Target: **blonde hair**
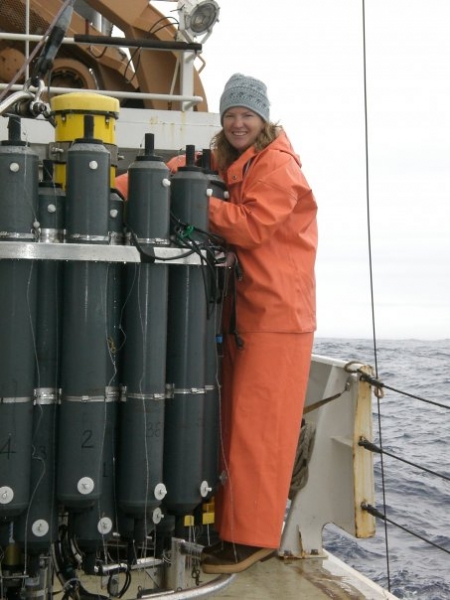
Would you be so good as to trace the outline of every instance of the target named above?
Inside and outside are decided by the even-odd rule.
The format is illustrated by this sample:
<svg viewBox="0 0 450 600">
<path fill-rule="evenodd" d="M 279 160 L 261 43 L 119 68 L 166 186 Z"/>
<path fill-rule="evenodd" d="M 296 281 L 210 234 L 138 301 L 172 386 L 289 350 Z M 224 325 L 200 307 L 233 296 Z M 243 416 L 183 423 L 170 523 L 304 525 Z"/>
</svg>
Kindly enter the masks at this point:
<svg viewBox="0 0 450 600">
<path fill-rule="evenodd" d="M 240 152 L 233 147 L 228 141 L 225 136 L 223 129 L 213 137 L 211 143 L 211 148 L 214 152 L 216 163 L 220 172 L 226 171 L 229 167 L 239 156 Z M 282 128 L 282 127 L 277 124 L 269 122 L 265 122 L 262 130 L 254 144 L 255 152 L 259 152 L 268 146 L 279 134 Z"/>
</svg>

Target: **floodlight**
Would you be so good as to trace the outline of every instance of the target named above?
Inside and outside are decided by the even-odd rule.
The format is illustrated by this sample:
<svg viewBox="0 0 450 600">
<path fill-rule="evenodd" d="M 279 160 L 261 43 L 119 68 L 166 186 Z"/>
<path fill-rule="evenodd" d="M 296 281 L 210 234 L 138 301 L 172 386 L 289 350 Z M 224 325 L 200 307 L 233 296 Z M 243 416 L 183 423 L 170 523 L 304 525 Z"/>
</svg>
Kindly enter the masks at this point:
<svg viewBox="0 0 450 600">
<path fill-rule="evenodd" d="M 179 13 L 179 30 L 188 37 L 196 37 L 206 34 L 210 34 L 214 25 L 218 20 L 220 8 L 215 0 L 179 0 L 177 10 Z"/>
</svg>

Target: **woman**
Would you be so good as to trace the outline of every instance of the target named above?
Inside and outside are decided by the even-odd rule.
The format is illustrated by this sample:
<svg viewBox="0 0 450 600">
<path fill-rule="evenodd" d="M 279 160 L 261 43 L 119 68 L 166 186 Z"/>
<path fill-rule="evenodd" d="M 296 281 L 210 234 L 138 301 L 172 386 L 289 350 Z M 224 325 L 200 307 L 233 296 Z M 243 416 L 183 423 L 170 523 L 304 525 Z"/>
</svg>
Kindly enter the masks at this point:
<svg viewBox="0 0 450 600">
<path fill-rule="evenodd" d="M 314 268 L 317 244 L 316 203 L 311 190 L 301 171 L 301 164 L 284 131 L 269 120 L 269 103 L 265 84 L 257 79 L 235 73 L 227 83 L 220 100 L 221 130 L 213 140 L 215 162 L 228 187 L 230 202 L 210 198 L 209 214 L 211 231 L 223 237 L 235 253 L 243 275 L 235 282 L 235 290 L 226 300 L 230 305 L 226 306 L 222 392 L 223 482 L 217 495 L 216 524 L 221 542 L 203 550 L 202 569 L 207 573 L 236 573 L 269 556 L 278 548 L 301 424 L 315 327 L 315 287 Z"/>
<path fill-rule="evenodd" d="M 207 573 L 236 573 L 269 556 L 278 548 L 300 430 L 315 327 L 315 287 L 314 268 L 317 244 L 316 203 L 311 190 L 301 170 L 301 164 L 282 128 L 270 122 L 266 84 L 257 79 L 235 73 L 227 83 L 220 100 L 221 131 L 213 139 L 213 161 L 227 185 L 230 196 L 229 203 L 212 197 L 209 206 L 210 230 L 225 239 L 236 256 L 242 274 L 224 300 L 224 353 L 222 379 L 222 483 L 217 494 L 216 525 L 221 541 L 203 551 L 202 568 Z M 184 163 L 184 157 L 176 157 L 167 164 L 174 170 Z M 116 181 L 122 192 L 127 195 L 127 176 L 123 176 Z"/>
</svg>

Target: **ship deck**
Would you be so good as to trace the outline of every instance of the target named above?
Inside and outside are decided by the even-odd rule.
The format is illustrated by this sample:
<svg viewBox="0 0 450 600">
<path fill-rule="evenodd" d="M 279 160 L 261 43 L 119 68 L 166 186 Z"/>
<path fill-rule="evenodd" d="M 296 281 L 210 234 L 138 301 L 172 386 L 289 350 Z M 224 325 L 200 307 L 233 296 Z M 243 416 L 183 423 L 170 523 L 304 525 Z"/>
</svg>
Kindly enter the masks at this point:
<svg viewBox="0 0 450 600">
<path fill-rule="evenodd" d="M 397 600 L 396 596 L 385 590 L 371 580 L 332 555 L 325 552 L 324 556 L 302 559 L 284 559 L 276 557 L 257 563 L 241 574 L 214 576 L 201 573 L 196 586 L 192 580 L 190 587 L 174 589 L 153 587 L 154 579 L 151 570 L 144 570 L 139 573 L 134 573 L 131 585 L 123 596 L 124 600 L 151 600 L 166 597 L 176 600 L 189 600 L 211 598 L 237 600 Z M 84 576 L 87 591 L 86 597 L 96 597 L 100 600 L 106 600 L 113 597 L 108 592 L 103 579 L 95 576 Z M 62 592 L 58 584 L 52 595 Z"/>
<path fill-rule="evenodd" d="M 284 600 L 298 600 L 302 599 L 313 600 L 334 599 L 369 600 L 392 599 L 396 597 L 373 582 L 332 555 L 321 558 L 297 559 L 286 560 L 275 557 L 267 561 L 255 565 L 243 573 L 235 575 L 227 587 L 213 597 L 221 598 L 253 600 L 265 600 L 277 598 Z"/>
</svg>

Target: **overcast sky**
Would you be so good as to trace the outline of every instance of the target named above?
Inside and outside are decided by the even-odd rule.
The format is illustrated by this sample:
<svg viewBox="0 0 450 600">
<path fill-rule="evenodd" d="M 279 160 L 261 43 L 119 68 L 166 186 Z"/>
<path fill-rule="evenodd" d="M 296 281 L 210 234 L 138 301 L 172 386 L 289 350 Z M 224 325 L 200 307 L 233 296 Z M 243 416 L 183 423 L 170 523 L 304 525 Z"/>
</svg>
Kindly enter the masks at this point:
<svg viewBox="0 0 450 600">
<path fill-rule="evenodd" d="M 317 264 L 318 308 L 318 337 L 372 337 L 367 221 L 362 19 L 362 0 L 290 0 L 270 3 L 259 0 L 217 0 L 221 8 L 220 19 L 204 46 L 203 56 L 207 64 L 201 73 L 210 109 L 216 112 L 224 83 L 235 71 L 260 78 L 267 84 L 271 105 L 271 118 L 284 126 L 302 160 L 304 172 L 316 196 L 319 207 L 320 245 Z M 450 338 L 450 0 L 366 0 L 366 21 L 370 216 L 374 285 L 376 334 L 378 338 Z"/>
</svg>

